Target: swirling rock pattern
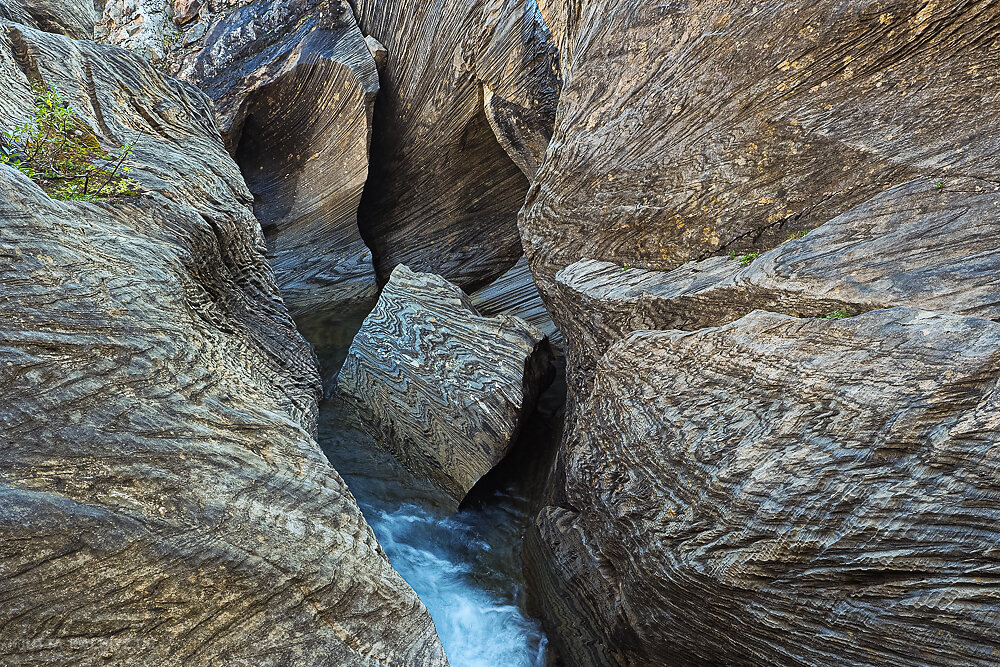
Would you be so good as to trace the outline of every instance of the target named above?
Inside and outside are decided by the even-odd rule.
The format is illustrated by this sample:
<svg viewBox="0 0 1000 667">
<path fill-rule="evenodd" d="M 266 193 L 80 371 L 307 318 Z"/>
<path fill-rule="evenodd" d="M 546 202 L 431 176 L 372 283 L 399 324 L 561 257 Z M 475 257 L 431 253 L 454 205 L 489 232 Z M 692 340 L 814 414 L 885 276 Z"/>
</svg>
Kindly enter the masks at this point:
<svg viewBox="0 0 1000 667">
<path fill-rule="evenodd" d="M 357 210 L 368 173 L 368 155 L 373 107 L 379 84 L 377 65 L 346 1 L 306 0 L 273 0 L 244 6 L 216 20 L 203 41 L 205 45 L 180 66 L 180 76 L 197 84 L 213 98 L 223 133 L 255 198 L 255 213 L 264 228 L 269 258 L 288 308 L 297 317 L 372 304 L 378 294 L 371 254 L 360 235 L 357 223 Z"/>
<path fill-rule="evenodd" d="M 142 183 L 143 195 L 114 205 L 54 201 L 18 171 L 0 165 L 0 385 L 5 389 L 0 421 L 0 651 L 4 664 L 234 664 L 446 665 L 430 617 L 411 588 L 393 571 L 349 492 L 313 440 L 319 384 L 314 361 L 281 302 L 241 175 L 221 143 L 209 100 L 192 86 L 166 77 L 131 53 L 0 22 L 0 126 L 13 127 L 33 113 L 32 81 L 57 87 L 108 149 L 135 140 L 131 174 Z"/>
<path fill-rule="evenodd" d="M 520 425 L 531 413 L 538 396 L 552 380 L 551 352 L 545 335 L 522 320 L 511 316 L 481 317 L 460 289 L 434 274 L 417 273 L 402 264 L 394 270 L 376 305 L 354 340 L 337 380 L 335 398 L 347 420 L 359 426 L 417 475 L 427 479 L 460 501 L 479 479 L 503 458 L 517 437 Z"/>
<path fill-rule="evenodd" d="M 560 271 L 555 278 L 560 307 L 577 313 L 571 345 L 577 378 L 584 388 L 598 359 L 614 342 L 632 331 L 646 329 L 691 330 L 728 323 L 756 309 L 813 317 L 828 316 L 839 311 L 849 314 L 902 305 L 1000 320 L 1000 222 L 995 213 L 1000 204 L 1000 184 L 960 176 L 943 181 L 922 177 L 889 189 L 803 236 L 789 241 L 755 259 L 719 257 L 688 263 L 667 273 L 584 259 Z"/>
<path fill-rule="evenodd" d="M 545 161 L 534 181 L 520 224 L 526 255 L 557 325 L 572 340 L 576 313 L 552 297 L 557 272 L 584 257 L 663 272 L 712 255 L 772 249 L 791 233 L 815 227 L 872 199 L 887 188 L 922 177 L 946 181 L 959 175 L 995 182 L 999 159 L 991 138 L 1000 131 L 1000 117 L 992 111 L 1000 97 L 989 76 L 996 62 L 990 37 L 1000 25 L 1000 5 L 976 2 L 927 3 L 916 0 L 899 0 L 881 6 L 863 2 L 791 0 L 760 5 L 698 0 L 675 3 L 561 1 L 542 5 L 570 54 L 555 133 Z"/>
<path fill-rule="evenodd" d="M 1000 649 L 995 629 L 1000 619 L 996 471 L 1000 463 L 1000 325 L 988 320 L 897 307 L 842 320 L 801 319 L 758 311 L 726 326 L 694 332 L 638 332 L 614 345 L 599 363 L 593 389 L 567 439 L 566 508 L 548 507 L 540 513 L 531 544 L 544 547 L 552 567 L 540 575 L 549 614 L 564 623 L 556 637 L 570 664 L 785 665 L 996 665 Z"/>
<path fill-rule="evenodd" d="M 526 173 L 533 174 L 551 134 L 559 86 L 555 53 L 533 0 L 447 0 L 440 2 L 401 0 L 357 0 L 355 4 L 362 30 L 385 45 L 388 56 L 375 115 L 370 178 L 360 207 L 361 230 L 373 252 L 380 280 L 385 281 L 395 265 L 403 263 L 416 270 L 437 273 L 465 288 L 475 289 L 497 278 L 514 264 L 522 253 L 515 219 L 527 191 Z"/>
<path fill-rule="evenodd" d="M 97 8 L 98 3 L 90 0 L 4 0 L 0 4 L 0 18 L 11 22 L 78 39 L 93 39 L 95 31 L 95 25 L 102 15 Z"/>
</svg>

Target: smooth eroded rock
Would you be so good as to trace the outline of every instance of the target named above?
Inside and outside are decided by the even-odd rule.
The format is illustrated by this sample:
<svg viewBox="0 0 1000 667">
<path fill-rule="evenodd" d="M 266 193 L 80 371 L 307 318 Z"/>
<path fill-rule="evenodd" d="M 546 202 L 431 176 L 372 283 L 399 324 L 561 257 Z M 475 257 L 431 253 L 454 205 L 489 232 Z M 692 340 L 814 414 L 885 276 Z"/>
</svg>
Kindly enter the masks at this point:
<svg viewBox="0 0 1000 667">
<path fill-rule="evenodd" d="M 5 664 L 255 664 L 445 665 L 445 658 L 427 611 L 409 586 L 394 572 L 348 490 L 314 441 L 319 381 L 311 353 L 281 302 L 241 173 L 224 149 L 208 98 L 189 85 L 163 76 L 140 58 L 124 51 L 0 22 L 0 127 L 15 127 L 33 114 L 32 81 L 57 87 L 108 151 L 136 142 L 128 162 L 144 193 L 115 204 L 55 201 L 19 171 L 0 165 L 0 301 L 0 384 L 5 388 L 0 423 L 0 650 Z"/>
<path fill-rule="evenodd" d="M 551 132 L 559 86 L 555 53 L 532 0 L 447 0 L 440 2 L 401 0 L 359 0 L 355 3 L 362 30 L 385 46 L 387 58 L 375 116 L 370 178 L 361 204 L 360 221 L 364 237 L 372 249 L 380 279 L 386 281 L 394 266 L 403 263 L 415 270 L 437 273 L 465 288 L 474 289 L 492 281 L 511 267 L 522 253 L 515 219 L 527 191 L 526 173 L 533 174 Z"/>
<path fill-rule="evenodd" d="M 546 337 L 534 327 L 514 316 L 481 317 L 461 290 L 437 275 L 413 272 L 403 265 L 397 267 L 354 341 L 338 377 L 335 396 L 346 417 L 420 477 L 428 479 L 459 502 L 478 480 L 503 458 L 517 438 L 521 424 L 531 413 L 538 395 L 552 380 L 551 352 Z"/>
<path fill-rule="evenodd" d="M 273 0 L 250 4 L 218 18 L 204 39 L 204 45 L 180 67 L 180 76 L 197 84 L 213 98 L 222 131 L 254 197 L 254 210 L 263 227 L 271 263 L 288 308 L 297 318 L 371 304 L 378 294 L 371 254 L 358 231 L 357 210 L 368 173 L 368 151 L 374 102 L 380 86 L 376 64 L 348 3 L 342 0 Z"/>
<path fill-rule="evenodd" d="M 984 319 L 896 308 L 839 320 L 802 319 L 757 311 L 726 326 L 694 332 L 637 332 L 613 346 L 599 364 L 591 396 L 581 407 L 568 438 L 565 507 L 542 510 L 528 544 L 531 569 L 556 633 L 553 638 L 570 664 L 995 665 L 1000 594 L 997 576 L 1000 500 L 996 492 L 996 471 L 1000 463 L 1000 325 Z"/>
</svg>

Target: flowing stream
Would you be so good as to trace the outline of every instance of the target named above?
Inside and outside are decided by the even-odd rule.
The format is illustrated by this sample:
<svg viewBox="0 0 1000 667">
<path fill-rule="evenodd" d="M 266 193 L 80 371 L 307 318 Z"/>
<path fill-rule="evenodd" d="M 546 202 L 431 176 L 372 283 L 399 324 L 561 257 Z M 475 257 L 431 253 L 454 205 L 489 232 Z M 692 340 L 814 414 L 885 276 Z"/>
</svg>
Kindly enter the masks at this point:
<svg viewBox="0 0 1000 667">
<path fill-rule="evenodd" d="M 334 467 L 341 473 L 395 569 L 413 587 L 430 612 L 452 667 L 545 667 L 547 642 L 539 622 L 524 611 L 525 586 L 520 559 L 521 542 L 529 519 L 528 489 L 538 485 L 538 476 L 525 471 L 543 469 L 542 461 L 510 461 L 522 474 L 497 476 L 501 481 L 490 481 L 477 488 L 475 502 L 453 514 L 448 508 L 450 503 L 442 492 L 414 477 L 390 455 L 371 446 L 367 440 L 339 427 L 328 403 L 320 407 L 319 441 Z M 326 378 L 342 361 L 351 337 L 360 325 L 360 319 L 335 329 L 323 327 L 329 335 L 317 347 Z"/>
</svg>

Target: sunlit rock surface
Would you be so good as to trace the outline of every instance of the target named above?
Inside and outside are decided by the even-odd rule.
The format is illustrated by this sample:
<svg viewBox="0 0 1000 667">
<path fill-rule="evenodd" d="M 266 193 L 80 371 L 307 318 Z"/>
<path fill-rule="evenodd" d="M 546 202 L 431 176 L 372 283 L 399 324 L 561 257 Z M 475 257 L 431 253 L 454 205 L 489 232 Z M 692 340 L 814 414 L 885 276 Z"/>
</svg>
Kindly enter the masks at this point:
<svg viewBox="0 0 1000 667">
<path fill-rule="evenodd" d="M 141 59 L 124 51 L 0 22 L 0 126 L 16 127 L 33 113 L 31 81 L 57 87 L 108 150 L 135 141 L 131 171 L 145 192 L 118 205 L 54 201 L 19 171 L 0 165 L 0 384 L 5 390 L 0 422 L 0 651 L 4 664 L 256 664 L 445 665 L 445 659 L 428 614 L 409 586 L 393 571 L 345 485 L 314 442 L 319 383 L 314 361 L 281 302 L 245 185 L 221 141 L 209 100 L 191 85 L 164 77 Z"/>
<path fill-rule="evenodd" d="M 502 459 L 516 440 L 522 423 L 530 416 L 538 396 L 552 380 L 551 353 L 547 339 L 538 329 L 513 316 L 482 317 L 476 312 L 466 294 L 437 275 L 412 272 L 403 264 L 395 269 L 376 306 L 356 336 L 338 378 L 335 397 L 348 423 L 354 423 L 419 477 L 429 480 L 459 502 L 481 477 Z"/>
</svg>

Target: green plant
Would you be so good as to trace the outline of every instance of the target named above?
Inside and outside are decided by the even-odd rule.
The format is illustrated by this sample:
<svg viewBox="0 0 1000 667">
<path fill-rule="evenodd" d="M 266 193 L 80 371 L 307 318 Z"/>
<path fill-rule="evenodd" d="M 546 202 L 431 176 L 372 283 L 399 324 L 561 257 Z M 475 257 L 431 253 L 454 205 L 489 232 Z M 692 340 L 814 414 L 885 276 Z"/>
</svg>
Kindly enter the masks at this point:
<svg viewBox="0 0 1000 667">
<path fill-rule="evenodd" d="M 737 253 L 735 250 L 731 250 L 728 255 L 729 259 L 736 259 L 737 257 Z"/>
<path fill-rule="evenodd" d="M 799 239 L 805 237 L 809 232 L 809 230 L 803 230 L 799 231 L 793 232 L 786 237 L 785 242 Z"/>
<path fill-rule="evenodd" d="M 759 257 L 759 252 L 751 252 L 742 256 L 739 261 L 742 266 L 746 266 L 750 265 L 753 261 Z"/>
<path fill-rule="evenodd" d="M 839 309 L 818 318 L 816 319 L 838 319 L 850 317 L 850 313 L 843 309 Z"/>
<path fill-rule="evenodd" d="M 0 162 L 15 167 L 38 184 L 51 198 L 67 200 L 102 201 L 119 199 L 137 194 L 139 183 L 128 177 L 129 167 L 124 164 L 134 146 L 134 142 L 121 147 L 116 155 L 102 149 L 93 133 L 56 89 L 36 86 L 33 119 L 10 131 L 0 133 Z"/>
<path fill-rule="evenodd" d="M 935 183 L 935 189 L 941 189 L 945 186 L 944 185 L 943 181 L 939 181 Z"/>
</svg>

